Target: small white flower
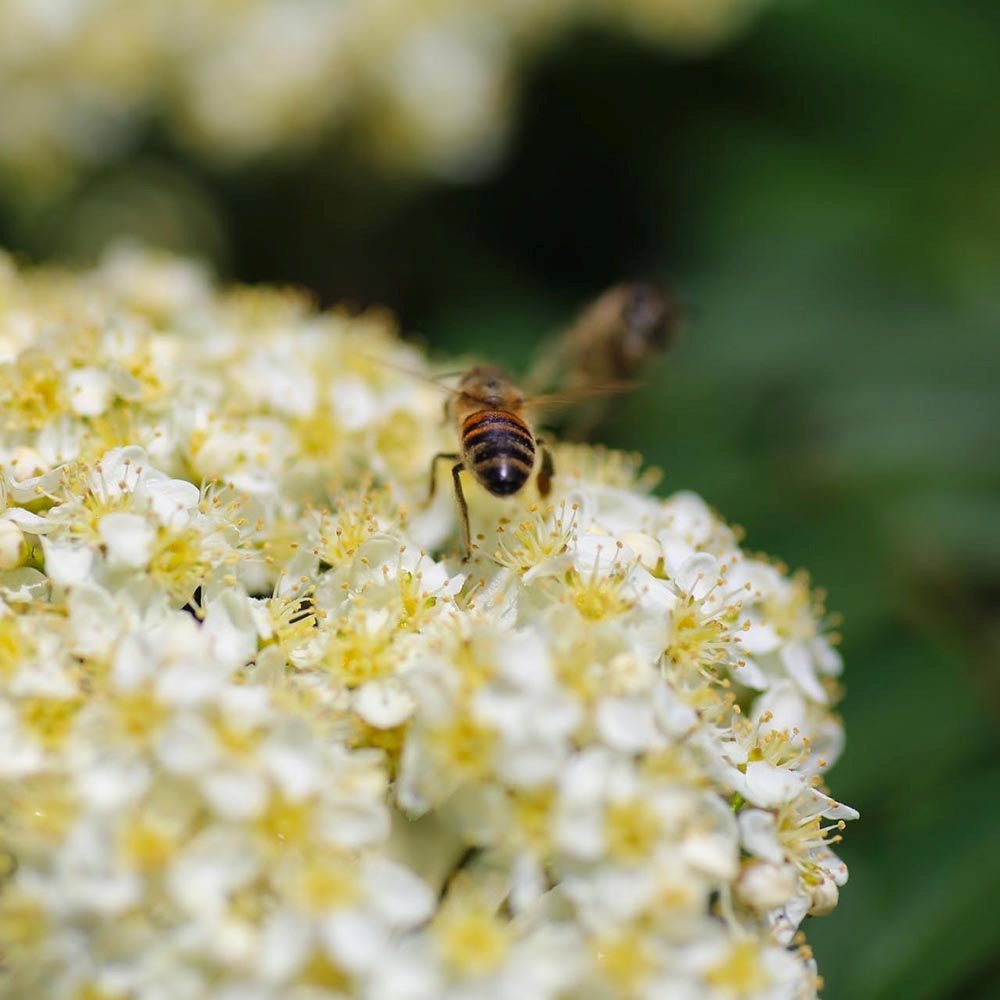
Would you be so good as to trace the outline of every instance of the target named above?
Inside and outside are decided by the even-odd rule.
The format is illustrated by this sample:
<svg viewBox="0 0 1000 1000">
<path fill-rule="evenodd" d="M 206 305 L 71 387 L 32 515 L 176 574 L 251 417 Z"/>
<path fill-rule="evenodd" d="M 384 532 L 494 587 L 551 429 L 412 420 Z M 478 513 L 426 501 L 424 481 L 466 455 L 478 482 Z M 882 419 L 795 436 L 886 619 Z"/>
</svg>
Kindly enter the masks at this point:
<svg viewBox="0 0 1000 1000">
<path fill-rule="evenodd" d="M 248 882 L 257 869 L 257 861 L 243 834 L 223 827 L 210 827 L 196 838 L 171 866 L 167 878 L 167 887 L 174 902 L 193 916 L 216 916 L 223 911 L 232 892 Z"/>
<path fill-rule="evenodd" d="M 40 540 L 44 555 L 46 574 L 53 583 L 66 588 L 89 581 L 94 559 L 94 552 L 89 546 L 80 543 L 55 541 L 44 535 Z"/>
<path fill-rule="evenodd" d="M 399 680 L 392 678 L 387 678 L 366 683 L 355 692 L 353 698 L 353 707 L 360 717 L 375 728 L 390 729 L 402 724 L 416 710 L 416 701 Z"/>
<path fill-rule="evenodd" d="M 427 884 L 404 866 L 385 858 L 373 857 L 367 859 L 363 867 L 363 877 L 370 907 L 375 914 L 390 927 L 397 929 L 407 929 L 417 926 L 430 917 L 436 904 L 433 892 Z"/>
<path fill-rule="evenodd" d="M 763 761 L 754 761 L 747 764 L 745 770 L 745 782 L 742 789 L 744 798 L 755 805 L 767 808 L 773 808 L 791 801 L 801 792 L 804 784 L 802 776 L 795 771 Z"/>
<path fill-rule="evenodd" d="M 798 880 L 795 870 L 791 865 L 769 861 L 745 864 L 737 881 L 737 891 L 740 898 L 745 902 L 761 912 L 767 912 L 785 904 L 798 890 Z"/>
<path fill-rule="evenodd" d="M 377 919 L 363 912 L 338 912 L 326 920 L 321 932 L 331 957 L 344 967 L 357 974 L 369 972 L 385 952 L 388 944 L 388 936 L 385 928 Z"/>
<path fill-rule="evenodd" d="M 234 671 L 248 663 L 257 651 L 258 639 L 256 624 L 251 603 L 245 594 L 233 590 L 227 590 L 206 606 L 202 627 L 214 656 L 222 667 Z"/>
<path fill-rule="evenodd" d="M 21 565 L 27 552 L 27 547 L 24 534 L 13 519 L 0 515 L 0 571 L 5 571 L 13 569 Z"/>
<path fill-rule="evenodd" d="M 653 706 L 647 701 L 639 698 L 605 698 L 599 703 L 596 714 L 596 723 L 598 731 L 606 744 L 613 749 L 629 753 L 638 753 L 650 748 L 654 741 L 656 730 L 654 724 Z"/>
<path fill-rule="evenodd" d="M 258 816 L 266 805 L 269 793 L 266 782 L 261 776 L 246 769 L 233 769 L 220 768 L 211 771 L 200 778 L 199 786 L 205 798 L 215 812 L 222 818 L 237 822 Z"/>
<path fill-rule="evenodd" d="M 133 569 L 143 568 L 149 563 L 152 545 L 156 535 L 156 527 L 141 515 L 122 512 L 113 512 L 102 516 L 98 526 L 100 537 L 106 548 L 109 562 Z"/>
<path fill-rule="evenodd" d="M 108 408 L 113 397 L 112 381 L 108 373 L 99 369 L 88 367 L 73 370 L 67 374 L 66 381 L 70 405 L 75 413 L 83 417 L 97 417 Z"/>
</svg>

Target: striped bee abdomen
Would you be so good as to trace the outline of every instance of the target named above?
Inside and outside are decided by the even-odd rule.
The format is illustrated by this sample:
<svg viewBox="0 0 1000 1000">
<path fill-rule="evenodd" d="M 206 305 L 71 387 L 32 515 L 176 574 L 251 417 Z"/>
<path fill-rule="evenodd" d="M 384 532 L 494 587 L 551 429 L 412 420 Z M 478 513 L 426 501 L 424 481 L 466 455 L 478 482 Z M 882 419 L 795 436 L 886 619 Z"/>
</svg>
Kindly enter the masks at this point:
<svg viewBox="0 0 1000 1000">
<path fill-rule="evenodd" d="M 519 416 L 504 410 L 481 410 L 469 415 L 464 421 L 462 428 L 463 461 L 479 483 L 493 495 L 508 496 L 518 492 L 530 477 L 535 462 L 535 440 L 527 425 Z"/>
</svg>

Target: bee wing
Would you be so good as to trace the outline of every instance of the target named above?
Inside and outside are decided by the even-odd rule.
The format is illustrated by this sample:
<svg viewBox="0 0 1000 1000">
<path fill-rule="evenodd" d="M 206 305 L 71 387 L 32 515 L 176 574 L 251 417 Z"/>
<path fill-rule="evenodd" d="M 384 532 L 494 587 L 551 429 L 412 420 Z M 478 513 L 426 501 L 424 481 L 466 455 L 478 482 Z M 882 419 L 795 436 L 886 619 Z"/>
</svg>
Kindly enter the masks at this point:
<svg viewBox="0 0 1000 1000">
<path fill-rule="evenodd" d="M 525 404 L 533 408 L 549 408 L 573 405 L 586 400 L 631 392 L 641 387 L 644 383 L 633 380 L 620 380 L 605 383 L 590 385 L 562 392 L 552 393 L 529 397 L 525 399 Z"/>
</svg>

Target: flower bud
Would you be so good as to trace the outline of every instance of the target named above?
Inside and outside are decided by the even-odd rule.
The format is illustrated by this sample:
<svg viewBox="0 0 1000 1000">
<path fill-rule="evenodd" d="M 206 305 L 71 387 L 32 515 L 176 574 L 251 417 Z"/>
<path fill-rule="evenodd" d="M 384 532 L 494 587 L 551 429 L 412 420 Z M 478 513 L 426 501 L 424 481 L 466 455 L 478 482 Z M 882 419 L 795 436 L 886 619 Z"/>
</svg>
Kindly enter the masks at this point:
<svg viewBox="0 0 1000 1000">
<path fill-rule="evenodd" d="M 822 880 L 817 884 L 810 886 L 809 891 L 811 903 L 808 913 L 812 916 L 822 916 L 830 913 L 836 908 L 839 898 L 839 888 L 832 878 L 824 874 Z"/>
<path fill-rule="evenodd" d="M 744 864 L 737 882 L 737 894 L 742 901 L 755 910 L 764 912 L 783 905 L 797 890 L 797 878 L 794 870 L 790 865 L 767 862 L 755 862 L 751 861 Z"/>
<path fill-rule="evenodd" d="M 6 519 L 0 519 L 0 570 L 8 570 L 16 568 L 22 564 L 27 553 L 27 545 L 22 531 L 16 524 Z"/>
</svg>

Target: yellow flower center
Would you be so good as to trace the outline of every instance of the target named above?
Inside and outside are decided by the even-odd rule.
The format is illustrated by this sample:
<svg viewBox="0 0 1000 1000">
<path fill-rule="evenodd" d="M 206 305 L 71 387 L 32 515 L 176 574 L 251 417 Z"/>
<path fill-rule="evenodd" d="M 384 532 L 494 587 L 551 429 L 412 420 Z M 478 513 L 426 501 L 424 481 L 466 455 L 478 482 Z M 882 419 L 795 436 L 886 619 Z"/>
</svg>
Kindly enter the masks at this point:
<svg viewBox="0 0 1000 1000">
<path fill-rule="evenodd" d="M 271 796 L 268 806 L 257 820 L 256 827 L 259 833 L 275 847 L 301 846 L 307 839 L 312 830 L 314 821 L 312 799 L 292 800 L 275 791 Z"/>
<path fill-rule="evenodd" d="M 470 716 L 458 716 L 449 724 L 431 733 L 431 742 L 440 761 L 452 772 L 467 778 L 479 777 L 489 772 L 496 738 L 492 731 L 479 725 Z"/>
<path fill-rule="evenodd" d="M 638 798 L 623 802 L 614 802 L 608 806 L 605 818 L 605 831 L 611 856 L 622 862 L 635 863 L 648 858 L 655 846 L 662 830 L 661 819 L 650 806 Z"/>
<path fill-rule="evenodd" d="M 55 749 L 62 745 L 70 730 L 78 712 L 82 706 L 82 700 L 78 698 L 62 698 L 29 697 L 22 700 L 20 704 L 21 718 L 24 725 L 49 749 Z"/>
<path fill-rule="evenodd" d="M 627 930 L 620 934 L 597 939 L 594 947 L 597 964 L 602 976 L 612 987 L 616 996 L 623 997 L 632 996 L 656 967 L 654 955 L 646 940 L 635 931 Z"/>
<path fill-rule="evenodd" d="M 765 988 L 769 983 L 769 979 L 761 962 L 757 945 L 749 940 L 735 942 L 723 960 L 708 970 L 705 976 L 706 981 L 716 989 L 727 992 L 736 997 L 752 995 Z"/>
<path fill-rule="evenodd" d="M 310 856 L 297 872 L 292 889 L 294 895 L 304 907 L 314 912 L 321 912 L 332 909 L 348 907 L 356 903 L 360 897 L 356 866 L 349 858 L 331 854 L 324 853 Z"/>
<path fill-rule="evenodd" d="M 510 941 L 508 928 L 498 917 L 476 902 L 462 902 L 446 907 L 433 926 L 443 960 L 457 973 L 466 976 L 482 976 L 495 971 L 503 962 L 508 952 Z"/>
</svg>

